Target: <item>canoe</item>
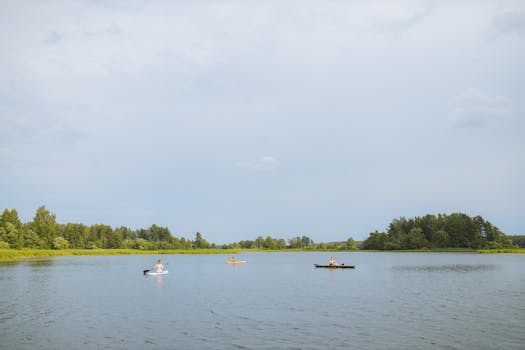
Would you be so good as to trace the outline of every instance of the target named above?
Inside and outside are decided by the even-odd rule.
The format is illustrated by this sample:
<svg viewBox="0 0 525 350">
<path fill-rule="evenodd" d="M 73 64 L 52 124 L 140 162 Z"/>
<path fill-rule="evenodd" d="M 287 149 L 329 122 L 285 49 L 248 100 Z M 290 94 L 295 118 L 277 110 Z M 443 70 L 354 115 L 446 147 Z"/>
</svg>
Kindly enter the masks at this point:
<svg viewBox="0 0 525 350">
<path fill-rule="evenodd" d="M 227 261 L 224 263 L 229 264 L 243 264 L 247 262 L 243 260 L 237 260 L 235 261 Z"/>
<path fill-rule="evenodd" d="M 355 265 L 343 265 L 345 264 L 337 265 L 323 265 L 315 264 L 313 265 L 317 268 L 329 268 L 333 269 L 338 268 L 355 268 Z"/>
<path fill-rule="evenodd" d="M 168 274 L 168 272 L 169 271 L 165 270 L 158 272 L 154 270 L 144 270 L 144 275 L 155 276 Z"/>
</svg>

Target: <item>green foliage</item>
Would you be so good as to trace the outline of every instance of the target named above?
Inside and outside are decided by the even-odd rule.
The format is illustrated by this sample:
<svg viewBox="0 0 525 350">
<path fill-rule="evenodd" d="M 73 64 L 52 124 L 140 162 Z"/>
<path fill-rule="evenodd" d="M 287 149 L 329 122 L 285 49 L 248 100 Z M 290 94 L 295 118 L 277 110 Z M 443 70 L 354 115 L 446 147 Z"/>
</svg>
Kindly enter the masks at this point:
<svg viewBox="0 0 525 350">
<path fill-rule="evenodd" d="M 372 232 L 362 245 L 362 249 L 385 250 L 399 250 L 449 248 L 469 248 L 473 249 L 488 248 L 492 249 L 503 248 L 509 248 L 513 246 L 511 239 L 503 234 L 500 230 L 489 222 L 478 216 L 472 218 L 462 213 L 454 213 L 449 215 L 441 214 L 437 216 L 431 215 L 409 219 L 402 217 L 391 222 L 387 233 Z"/>
<path fill-rule="evenodd" d="M 172 236 L 168 228 L 155 225 L 135 230 L 125 227 L 113 228 L 107 225 L 99 224 L 88 226 L 78 223 L 57 224 L 55 215 L 49 212 L 44 205 L 37 209 L 34 219 L 28 223 L 21 222 L 15 209 L 5 209 L 0 216 L 0 249 L 45 249 L 62 250 L 67 248 L 96 250 L 101 249 L 131 249 L 143 251 L 166 250 L 193 250 L 197 251 L 214 249 L 216 245 L 205 240 L 200 232 L 196 232 L 194 240 Z M 428 215 L 411 219 L 402 217 L 391 222 L 386 232 L 372 232 L 366 240 L 361 243 L 360 249 L 386 250 L 431 249 L 507 249 L 516 246 L 525 247 L 525 236 L 507 236 L 489 222 L 478 216 L 472 218 L 462 213 Z M 307 235 L 296 236 L 286 240 L 269 236 L 259 236 L 254 240 L 243 240 L 239 242 L 223 245 L 221 249 L 256 249 L 273 250 L 296 249 L 319 250 L 357 250 L 357 243 L 350 236 L 346 241 L 315 244 Z"/>
<path fill-rule="evenodd" d="M 385 242 L 386 243 L 387 241 L 391 241 L 395 240 L 393 238 L 386 235 L 386 233 L 382 232 L 375 231 L 375 232 L 370 233 L 368 238 L 364 241 L 362 245 L 362 249 L 369 250 L 385 250 L 386 248 Z"/>
<path fill-rule="evenodd" d="M 264 240 L 263 247 L 264 249 L 271 250 L 278 250 L 285 249 L 286 247 L 286 241 L 283 239 L 277 239 L 270 236 L 267 236 Z"/>
<path fill-rule="evenodd" d="M 143 250 L 147 250 L 152 248 L 151 243 L 146 240 L 142 238 L 138 238 L 137 240 L 136 238 L 134 245 L 133 244 L 133 249 Z"/>
<path fill-rule="evenodd" d="M 346 250 L 355 250 L 357 249 L 357 245 L 353 238 L 351 237 L 349 237 L 346 242 L 345 249 Z"/>
<path fill-rule="evenodd" d="M 87 242 L 90 229 L 86 226 L 82 224 L 76 223 L 69 223 L 65 225 L 59 225 L 59 234 L 69 242 L 69 248 L 80 249 L 86 247 Z"/>
<path fill-rule="evenodd" d="M 302 248 L 307 248 L 313 245 L 314 244 L 313 240 L 308 237 L 303 235 L 302 237 L 298 236 L 292 238 L 288 240 L 288 247 L 293 249 Z"/>
<path fill-rule="evenodd" d="M 209 248 L 210 245 L 209 244 L 206 240 L 202 238 L 202 236 L 200 232 L 196 232 L 195 239 L 192 243 L 192 247 L 195 249 L 204 249 Z"/>
<path fill-rule="evenodd" d="M 256 248 L 259 248 L 260 249 L 264 247 L 264 243 L 265 241 L 263 237 L 262 236 L 258 236 L 255 241 Z"/>
<path fill-rule="evenodd" d="M 518 247 L 521 248 L 525 248 L 525 235 L 516 235 L 512 236 L 507 236 L 510 238 L 513 245 Z"/>
<path fill-rule="evenodd" d="M 28 227 L 26 227 L 24 231 L 24 248 L 30 248 L 35 249 L 42 248 L 44 245 L 41 239 L 36 233 L 35 231 Z"/>
<path fill-rule="evenodd" d="M 51 248 L 55 237 L 57 236 L 57 231 L 56 216 L 48 211 L 45 207 L 46 206 L 42 206 L 37 209 L 36 215 L 30 225 L 31 230 L 35 232 L 40 239 L 40 244 L 42 248 Z"/>
<path fill-rule="evenodd" d="M 69 242 L 65 239 L 62 237 L 59 236 L 54 239 L 52 247 L 54 249 L 68 249 L 69 247 Z"/>
<path fill-rule="evenodd" d="M 8 244 L 10 248 L 18 249 L 22 248 L 24 243 L 24 239 L 23 226 L 20 220 L 19 220 L 17 211 L 14 209 L 11 210 L 5 209 L 0 217 L 0 240 Z"/>
</svg>

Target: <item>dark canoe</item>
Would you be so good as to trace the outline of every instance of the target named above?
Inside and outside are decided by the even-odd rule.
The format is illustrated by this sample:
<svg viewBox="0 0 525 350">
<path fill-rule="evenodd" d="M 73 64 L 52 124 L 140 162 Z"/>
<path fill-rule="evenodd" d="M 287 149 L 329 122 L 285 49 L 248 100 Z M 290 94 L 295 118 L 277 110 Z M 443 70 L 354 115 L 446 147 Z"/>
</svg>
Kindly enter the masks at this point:
<svg viewBox="0 0 525 350">
<path fill-rule="evenodd" d="M 355 265 L 343 265 L 345 264 L 337 265 L 323 265 L 315 264 L 313 265 L 317 268 L 353 268 L 351 269 L 355 268 Z"/>
</svg>

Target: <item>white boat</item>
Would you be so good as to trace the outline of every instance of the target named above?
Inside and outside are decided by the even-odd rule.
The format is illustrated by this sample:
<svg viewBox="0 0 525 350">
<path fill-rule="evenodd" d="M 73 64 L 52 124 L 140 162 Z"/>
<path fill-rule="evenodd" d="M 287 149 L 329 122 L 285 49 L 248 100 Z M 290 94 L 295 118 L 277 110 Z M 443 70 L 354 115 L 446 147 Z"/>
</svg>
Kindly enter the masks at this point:
<svg viewBox="0 0 525 350">
<path fill-rule="evenodd" d="M 168 270 L 157 271 L 153 270 L 144 270 L 144 275 L 155 276 L 159 275 L 163 275 L 168 274 Z"/>
</svg>

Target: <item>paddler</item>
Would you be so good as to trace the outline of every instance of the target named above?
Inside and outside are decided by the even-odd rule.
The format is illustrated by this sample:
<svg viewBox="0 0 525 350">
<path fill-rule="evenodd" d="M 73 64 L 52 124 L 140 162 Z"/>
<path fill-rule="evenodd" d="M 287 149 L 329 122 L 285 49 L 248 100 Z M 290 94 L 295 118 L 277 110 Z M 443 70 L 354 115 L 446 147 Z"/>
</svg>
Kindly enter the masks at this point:
<svg viewBox="0 0 525 350">
<path fill-rule="evenodd" d="M 232 262 L 234 262 L 235 264 L 236 260 L 235 256 L 232 256 L 231 261 Z"/>
<path fill-rule="evenodd" d="M 155 267 L 156 272 L 162 272 L 164 268 L 164 266 L 161 260 L 162 259 L 158 259 L 156 264 Z"/>
<path fill-rule="evenodd" d="M 329 262 L 328 262 L 330 266 L 338 266 L 339 264 L 337 263 L 333 257 L 332 256 L 329 260 Z"/>
</svg>

